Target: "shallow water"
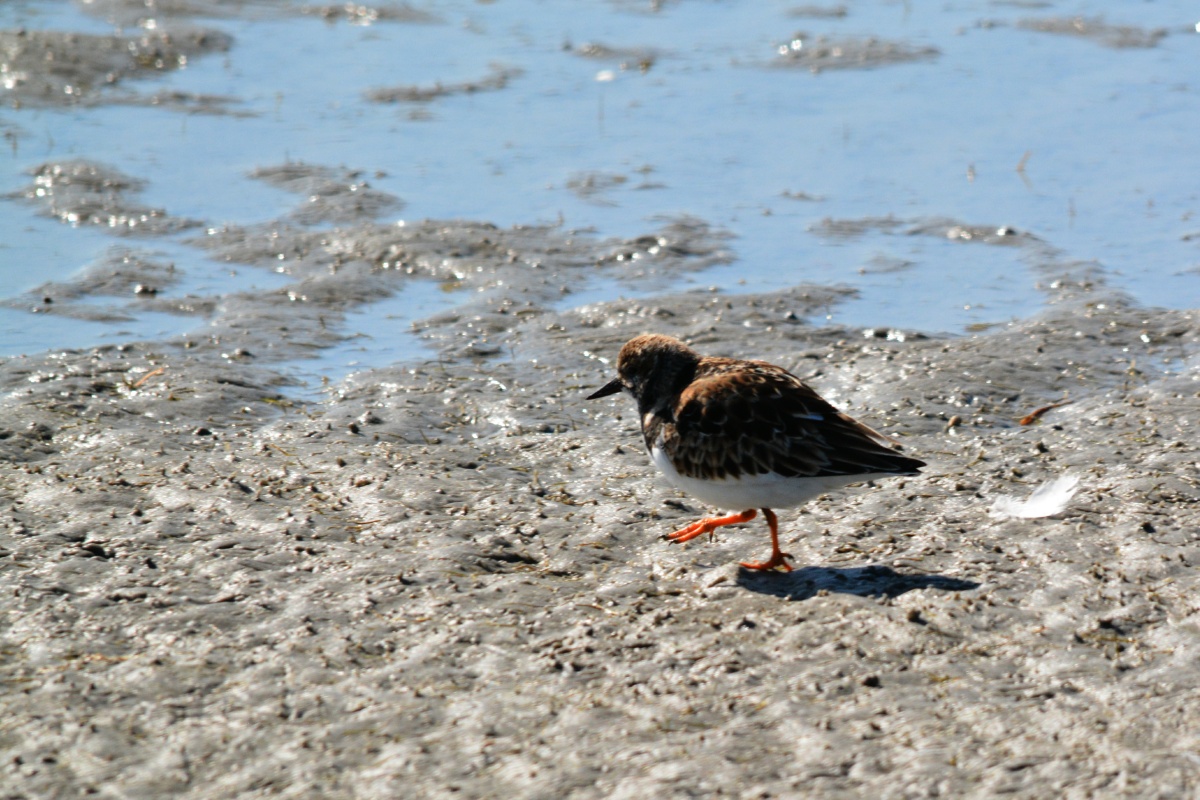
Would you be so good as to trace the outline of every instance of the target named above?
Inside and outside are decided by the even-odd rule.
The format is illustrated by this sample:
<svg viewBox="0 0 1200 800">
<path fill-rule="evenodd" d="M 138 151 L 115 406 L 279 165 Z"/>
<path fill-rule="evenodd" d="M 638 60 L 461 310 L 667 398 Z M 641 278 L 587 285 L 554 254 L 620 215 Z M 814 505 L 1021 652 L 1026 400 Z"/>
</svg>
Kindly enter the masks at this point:
<svg viewBox="0 0 1200 800">
<path fill-rule="evenodd" d="M 346 376 L 382 364 L 401 363 L 428 355 L 428 349 L 411 334 L 412 325 L 418 319 L 436 311 L 451 308 L 456 300 L 456 294 L 431 281 L 410 281 L 404 290 L 386 299 L 368 304 L 347 314 L 341 328 L 347 337 L 341 342 L 313 354 L 313 358 L 284 362 L 279 365 L 282 371 L 315 396 Z"/>
<path fill-rule="evenodd" d="M 627 280 L 573 285 L 579 303 L 695 285 L 742 293 L 815 282 L 853 286 L 859 296 L 828 309 L 831 322 L 954 332 L 1028 316 L 1043 307 L 1039 266 L 1092 261 L 1091 275 L 1145 304 L 1189 308 L 1200 298 L 1200 221 L 1194 175 L 1200 174 L 1197 10 L 1189 2 L 1015 4 L 972 2 L 937 8 L 894 2 L 855 3 L 842 16 L 800 15 L 794 3 L 667 4 L 612 3 L 571 6 L 530 0 L 500 4 L 434 3 L 419 6 L 437 21 L 328 22 L 277 4 L 215 5 L 222 15 L 183 21 L 231 34 L 229 52 L 193 57 L 184 69 L 119 84 L 122 91 L 220 95 L 219 113 L 119 104 L 4 108 L 0 125 L 10 143 L 0 167 L 0 191 L 14 191 L 29 181 L 25 171 L 45 161 L 89 158 L 146 181 L 140 201 L 207 224 L 264 222 L 288 214 L 296 198 L 248 176 L 254 169 L 293 160 L 360 170 L 372 186 L 403 198 L 383 219 L 461 218 L 508 225 L 558 221 L 605 236 L 635 236 L 653 228 L 658 218 L 690 215 L 729 231 L 735 262 L 643 288 Z M 202 286 L 219 298 L 228 268 L 176 236 L 134 241 L 47 220 L 23 202 L 4 201 L 0 226 L 0 296 L 15 297 L 49 280 L 65 280 L 116 246 L 167 250 L 187 278 L 169 293 Z M 204 327 L 195 317 L 144 316 L 132 302 L 124 310 L 138 319 L 107 324 L 55 317 L 51 325 L 19 308 L 0 308 L 0 355 L 180 334 Z M 334 348 L 308 367 L 332 379 L 353 369 L 427 354 L 404 323 L 455 301 L 413 291 L 361 312 L 376 346 Z M 110 33 L 135 21 L 117 2 L 88 14 L 81 5 L 29 2 L 0 6 L 0 27 Z M 861 46 L 872 37 L 913 49 L 936 47 L 936 56 L 843 70 L 782 63 L 778 51 Z M 1095 22 L 1084 37 L 1029 29 L 1027 20 L 1064 20 L 1075 16 L 1167 34 L 1143 47 L 1112 47 L 1110 30 Z M 395 86 L 447 87 L 472 80 L 486 85 L 420 102 L 371 103 L 369 91 Z M 957 224 L 1032 234 L 1036 246 L 978 246 L 943 234 Z M 895 225 L 835 236 L 822 221 L 891 218 Z M 948 222 L 927 235 L 915 232 L 931 219 Z M 256 272 L 258 289 L 271 290 L 270 276 Z M 507 70 L 502 88 L 485 84 Z"/>
</svg>

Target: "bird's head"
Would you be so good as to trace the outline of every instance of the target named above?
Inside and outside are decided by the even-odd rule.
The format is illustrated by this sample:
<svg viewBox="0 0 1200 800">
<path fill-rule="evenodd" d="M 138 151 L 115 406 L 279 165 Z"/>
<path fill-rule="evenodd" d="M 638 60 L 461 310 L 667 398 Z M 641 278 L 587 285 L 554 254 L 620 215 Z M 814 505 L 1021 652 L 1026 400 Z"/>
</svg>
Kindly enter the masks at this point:
<svg viewBox="0 0 1200 800">
<path fill-rule="evenodd" d="M 690 381 L 700 356 L 678 339 L 660 334 L 644 334 L 630 340 L 622 347 L 617 360 L 617 377 L 586 398 L 597 399 L 626 390 L 637 399 L 640 409 L 647 410 L 665 403 Z"/>
</svg>

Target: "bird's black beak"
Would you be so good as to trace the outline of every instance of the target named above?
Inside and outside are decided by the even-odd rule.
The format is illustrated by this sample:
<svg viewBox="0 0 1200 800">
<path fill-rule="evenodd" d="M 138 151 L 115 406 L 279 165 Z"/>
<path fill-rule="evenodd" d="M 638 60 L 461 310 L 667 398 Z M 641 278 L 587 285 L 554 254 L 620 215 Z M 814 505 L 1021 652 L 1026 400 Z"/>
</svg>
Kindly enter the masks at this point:
<svg viewBox="0 0 1200 800">
<path fill-rule="evenodd" d="M 610 382 L 597 391 L 587 397 L 588 400 L 601 398 L 615 394 L 621 391 L 625 388 L 619 377 Z"/>
</svg>

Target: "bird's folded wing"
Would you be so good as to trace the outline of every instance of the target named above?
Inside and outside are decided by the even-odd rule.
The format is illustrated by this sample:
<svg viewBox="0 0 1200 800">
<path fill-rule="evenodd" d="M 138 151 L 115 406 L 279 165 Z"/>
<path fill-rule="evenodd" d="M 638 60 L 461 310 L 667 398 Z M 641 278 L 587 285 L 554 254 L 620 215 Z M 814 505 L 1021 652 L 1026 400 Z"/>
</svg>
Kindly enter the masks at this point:
<svg viewBox="0 0 1200 800">
<path fill-rule="evenodd" d="M 886 438 L 836 409 L 786 370 L 766 364 L 754 364 L 748 369 L 720 370 L 708 376 L 699 376 L 681 395 L 674 412 L 674 422 L 662 426 L 663 447 L 682 475 L 722 479 L 772 472 L 785 477 L 815 477 L 880 473 L 912 473 L 923 463 L 888 448 Z"/>
</svg>

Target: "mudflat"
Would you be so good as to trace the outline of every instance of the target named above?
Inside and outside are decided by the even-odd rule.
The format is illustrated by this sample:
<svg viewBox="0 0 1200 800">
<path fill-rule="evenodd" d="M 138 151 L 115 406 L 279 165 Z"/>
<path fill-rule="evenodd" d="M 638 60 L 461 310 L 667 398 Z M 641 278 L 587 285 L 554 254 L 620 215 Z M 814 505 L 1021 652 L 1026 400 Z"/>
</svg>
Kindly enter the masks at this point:
<svg viewBox="0 0 1200 800">
<path fill-rule="evenodd" d="M 0 544 L 0 773 L 6 796 L 240 797 L 258 795 L 344 797 L 953 796 L 1185 796 L 1198 787 L 1200 747 L 1190 713 L 1200 696 L 1198 456 L 1200 326 L 1196 312 L 1138 308 L 1093 282 L 1063 274 L 1046 314 L 960 338 L 822 326 L 822 311 L 844 294 L 821 286 L 737 297 L 702 291 L 556 311 L 549 299 L 574 269 L 672 269 L 718 256 L 720 243 L 702 226 L 681 225 L 621 244 L 550 229 L 502 229 L 466 223 L 428 223 L 403 229 L 364 226 L 306 254 L 314 270 L 286 292 L 224 301 L 207 336 L 8 359 L 0 367 L 0 486 L 4 507 Z M 627 397 L 586 403 L 584 397 L 609 379 L 619 345 L 647 330 L 682 336 L 704 353 L 766 359 L 789 367 L 840 407 L 892 435 L 929 464 L 923 475 L 840 492 L 781 518 L 784 545 L 799 566 L 792 574 L 752 574 L 735 565 L 768 547 L 761 521 L 679 548 L 662 536 L 710 511 L 661 484 L 644 452 Z M 383 282 L 458 262 L 480 264 L 459 278 L 479 282 L 479 303 L 419 324 L 438 358 L 354 375 L 320 402 L 299 400 L 266 355 L 320 345 L 324 315 Z M 991 503 L 1067 473 L 1080 477 L 1079 494 L 1055 518 L 994 519 Z M 244 248 L 255 239 L 225 231 L 224 246 Z"/>
</svg>

